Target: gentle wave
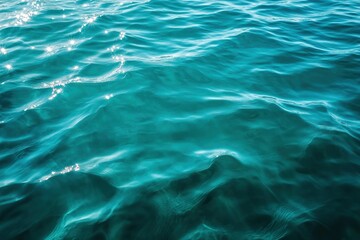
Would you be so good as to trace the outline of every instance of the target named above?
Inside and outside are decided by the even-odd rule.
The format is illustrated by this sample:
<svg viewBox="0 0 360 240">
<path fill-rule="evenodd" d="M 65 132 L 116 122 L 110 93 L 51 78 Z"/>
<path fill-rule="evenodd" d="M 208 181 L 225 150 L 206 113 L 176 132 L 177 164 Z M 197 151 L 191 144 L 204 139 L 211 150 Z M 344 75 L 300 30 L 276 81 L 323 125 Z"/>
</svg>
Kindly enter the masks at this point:
<svg viewBox="0 0 360 240">
<path fill-rule="evenodd" d="M 68 0 L 62 1 L 17 0 L 0 3 L 0 167 L 0 239 L 325 239 L 360 239 L 360 188 L 360 120 L 360 66 L 360 5 L 358 1 L 272 1 L 168 1 L 152 0 L 118 1 Z"/>
</svg>

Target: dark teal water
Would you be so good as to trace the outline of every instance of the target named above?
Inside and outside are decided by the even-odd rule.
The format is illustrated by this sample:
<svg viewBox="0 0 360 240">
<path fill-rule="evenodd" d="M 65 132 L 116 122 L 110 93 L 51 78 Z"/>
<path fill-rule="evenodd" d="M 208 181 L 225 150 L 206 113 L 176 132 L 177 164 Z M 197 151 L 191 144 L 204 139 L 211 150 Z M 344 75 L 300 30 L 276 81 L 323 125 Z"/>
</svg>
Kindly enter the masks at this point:
<svg viewBox="0 0 360 240">
<path fill-rule="evenodd" d="M 356 240 L 360 238 L 360 0 L 343 1 L 327 0 L 316 1 L 296 0 L 283 1 L 197 0 L 133 0 L 61 0 L 0 0 L 0 239 L 221 239 L 277 239 Z"/>
</svg>

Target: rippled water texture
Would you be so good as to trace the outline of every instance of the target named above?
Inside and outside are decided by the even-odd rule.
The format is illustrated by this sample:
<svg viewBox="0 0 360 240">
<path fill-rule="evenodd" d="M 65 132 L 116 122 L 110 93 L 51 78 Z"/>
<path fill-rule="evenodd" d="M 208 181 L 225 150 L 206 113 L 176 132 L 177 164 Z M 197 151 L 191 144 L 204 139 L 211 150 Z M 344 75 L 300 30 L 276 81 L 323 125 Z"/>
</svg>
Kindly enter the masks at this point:
<svg viewBox="0 0 360 240">
<path fill-rule="evenodd" d="M 360 1 L 321 0 L 317 1 L 295 0 L 286 1 L 194 0 L 101 0 L 1 0 L 0 8 L 0 239 L 145 239 L 273 239 L 359 240 L 360 233 Z"/>
</svg>

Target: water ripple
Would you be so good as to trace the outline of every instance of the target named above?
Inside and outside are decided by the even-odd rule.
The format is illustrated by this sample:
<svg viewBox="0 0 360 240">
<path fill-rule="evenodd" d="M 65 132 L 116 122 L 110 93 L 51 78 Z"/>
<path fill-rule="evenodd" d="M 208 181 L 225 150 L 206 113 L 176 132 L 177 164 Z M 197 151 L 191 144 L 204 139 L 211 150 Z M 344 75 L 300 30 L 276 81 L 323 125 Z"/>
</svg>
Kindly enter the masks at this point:
<svg viewBox="0 0 360 240">
<path fill-rule="evenodd" d="M 360 78 L 360 27 L 359 2 L 353 0 L 344 2 L 332 1 L 214 1 L 106 0 L 102 1 L 84 0 L 47 1 L 39 0 L 14 0 L 0 3 L 0 155 L 0 239 L 325 239 L 360 239 L 360 208 L 359 204 L 360 158 Z"/>
</svg>

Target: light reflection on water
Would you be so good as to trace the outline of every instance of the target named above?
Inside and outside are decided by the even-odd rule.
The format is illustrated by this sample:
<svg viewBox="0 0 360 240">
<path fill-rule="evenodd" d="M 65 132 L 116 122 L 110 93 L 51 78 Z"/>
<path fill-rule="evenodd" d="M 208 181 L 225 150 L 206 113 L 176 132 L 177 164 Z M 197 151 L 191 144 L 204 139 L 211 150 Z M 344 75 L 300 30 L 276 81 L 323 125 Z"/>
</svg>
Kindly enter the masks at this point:
<svg viewBox="0 0 360 240">
<path fill-rule="evenodd" d="M 360 239 L 359 179 L 360 134 L 359 123 L 359 73 L 360 53 L 355 44 L 360 40 L 358 1 L 305 1 L 154 1 L 17 0 L 0 2 L 0 213 L 0 239 L 9 239 L 325 239 Z"/>
</svg>

